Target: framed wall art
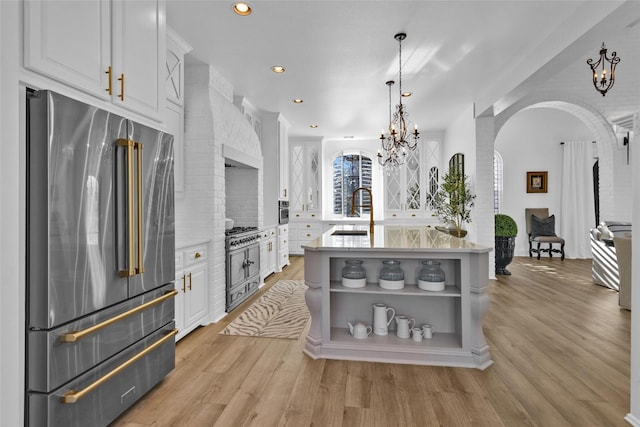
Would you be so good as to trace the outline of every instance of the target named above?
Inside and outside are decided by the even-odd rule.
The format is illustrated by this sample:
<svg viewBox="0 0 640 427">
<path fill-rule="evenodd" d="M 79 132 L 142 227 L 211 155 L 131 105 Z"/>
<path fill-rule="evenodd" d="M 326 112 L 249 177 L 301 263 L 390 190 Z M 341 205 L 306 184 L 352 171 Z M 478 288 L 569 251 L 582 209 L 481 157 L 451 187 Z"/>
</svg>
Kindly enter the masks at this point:
<svg viewBox="0 0 640 427">
<path fill-rule="evenodd" d="M 547 193 L 548 180 L 547 175 L 547 171 L 540 171 L 538 172 L 527 172 L 527 193 Z"/>
</svg>

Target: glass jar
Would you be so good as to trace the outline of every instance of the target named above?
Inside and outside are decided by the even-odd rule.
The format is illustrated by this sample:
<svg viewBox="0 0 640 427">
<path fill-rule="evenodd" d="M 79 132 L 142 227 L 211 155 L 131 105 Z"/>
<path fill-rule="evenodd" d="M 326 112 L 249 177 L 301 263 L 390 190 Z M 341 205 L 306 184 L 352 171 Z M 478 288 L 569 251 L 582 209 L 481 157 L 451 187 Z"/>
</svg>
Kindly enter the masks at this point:
<svg viewBox="0 0 640 427">
<path fill-rule="evenodd" d="M 400 266 L 400 261 L 396 260 L 383 260 L 383 266 L 380 272 L 380 279 L 390 281 L 404 281 L 404 273 Z"/>
<path fill-rule="evenodd" d="M 348 279 L 365 279 L 366 275 L 366 272 L 362 266 L 363 261 L 355 259 L 345 260 L 346 266 L 342 270 L 342 277 Z"/>
<path fill-rule="evenodd" d="M 419 280 L 427 282 L 445 282 L 445 275 L 444 271 L 440 267 L 440 262 L 433 260 L 422 260 L 422 267 L 419 273 Z"/>
<path fill-rule="evenodd" d="M 430 291 L 442 291 L 445 287 L 445 273 L 440 267 L 440 262 L 433 260 L 422 260 L 422 267 L 418 273 L 418 287 L 423 290 Z"/>
</svg>

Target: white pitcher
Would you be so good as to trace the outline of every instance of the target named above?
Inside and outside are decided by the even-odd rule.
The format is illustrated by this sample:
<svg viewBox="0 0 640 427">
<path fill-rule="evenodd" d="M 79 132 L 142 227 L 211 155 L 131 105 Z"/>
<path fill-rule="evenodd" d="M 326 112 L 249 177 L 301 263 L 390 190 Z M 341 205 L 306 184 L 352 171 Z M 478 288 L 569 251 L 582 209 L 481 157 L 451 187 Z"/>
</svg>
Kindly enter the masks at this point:
<svg viewBox="0 0 640 427">
<path fill-rule="evenodd" d="M 373 330 L 374 334 L 382 336 L 388 334 L 388 327 L 394 318 L 395 316 L 395 310 L 381 303 L 373 304 Z M 390 318 L 387 314 L 391 313 Z"/>
<path fill-rule="evenodd" d="M 415 325 L 415 319 L 410 319 L 406 316 L 402 315 L 396 315 L 395 318 L 397 325 L 397 336 L 400 338 L 410 338 L 410 331 Z"/>
</svg>

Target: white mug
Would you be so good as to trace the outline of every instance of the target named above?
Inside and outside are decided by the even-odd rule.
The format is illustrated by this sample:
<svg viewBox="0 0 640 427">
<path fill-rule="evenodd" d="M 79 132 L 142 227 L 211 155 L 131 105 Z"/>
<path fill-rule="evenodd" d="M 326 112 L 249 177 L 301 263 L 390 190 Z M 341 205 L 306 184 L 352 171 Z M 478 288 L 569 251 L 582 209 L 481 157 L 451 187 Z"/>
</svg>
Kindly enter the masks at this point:
<svg viewBox="0 0 640 427">
<path fill-rule="evenodd" d="M 373 304 L 373 330 L 374 334 L 380 336 L 387 335 L 388 331 L 388 327 L 394 318 L 395 316 L 395 310 L 381 303 Z M 391 313 L 390 318 L 387 314 Z"/>
<path fill-rule="evenodd" d="M 423 324 L 422 327 L 423 334 L 424 338 L 428 339 L 432 338 L 432 336 L 435 331 L 435 330 L 431 325 L 427 324 Z"/>
<path fill-rule="evenodd" d="M 410 330 L 415 324 L 415 319 L 408 319 L 407 316 L 401 315 L 397 315 L 395 318 L 397 326 L 397 336 L 400 338 L 409 338 L 410 334 Z"/>
<path fill-rule="evenodd" d="M 418 327 L 415 327 L 411 329 L 411 332 L 412 338 L 414 342 L 422 342 L 423 334 L 423 333 L 422 329 Z"/>
</svg>

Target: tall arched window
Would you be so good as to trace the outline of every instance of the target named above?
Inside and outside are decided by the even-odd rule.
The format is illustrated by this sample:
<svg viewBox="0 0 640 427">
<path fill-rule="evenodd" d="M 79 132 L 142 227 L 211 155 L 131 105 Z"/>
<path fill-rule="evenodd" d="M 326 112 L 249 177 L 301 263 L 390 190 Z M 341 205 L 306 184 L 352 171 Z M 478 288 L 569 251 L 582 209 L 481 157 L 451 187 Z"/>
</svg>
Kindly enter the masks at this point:
<svg viewBox="0 0 640 427">
<path fill-rule="evenodd" d="M 370 158 L 359 153 L 354 154 L 342 154 L 334 159 L 333 164 L 333 213 L 349 217 L 369 214 L 369 208 L 357 208 L 353 216 L 351 213 L 351 201 L 353 191 L 360 187 L 372 188 L 372 162 Z M 370 205 L 371 201 L 367 192 L 358 192 L 355 205 Z"/>
<path fill-rule="evenodd" d="M 494 213 L 500 213 L 503 195 L 503 160 L 500 154 L 496 151 L 494 151 L 493 164 L 493 170 L 494 192 Z"/>
</svg>

